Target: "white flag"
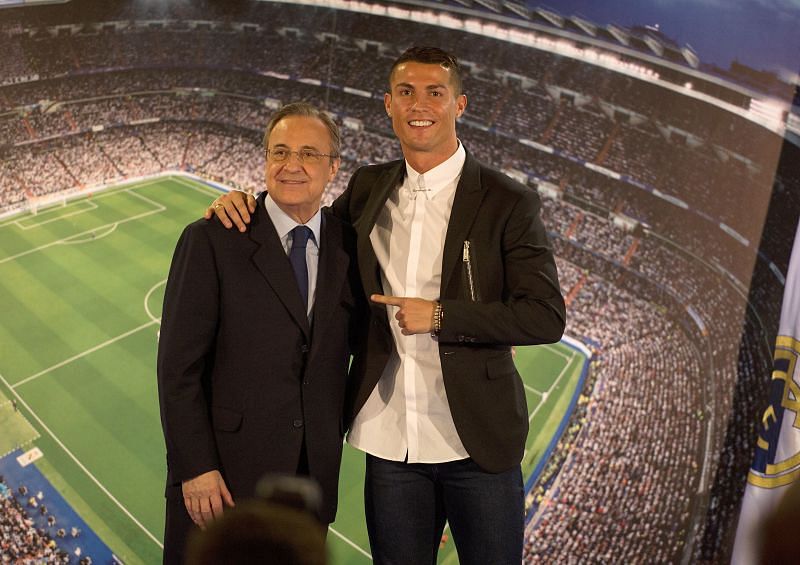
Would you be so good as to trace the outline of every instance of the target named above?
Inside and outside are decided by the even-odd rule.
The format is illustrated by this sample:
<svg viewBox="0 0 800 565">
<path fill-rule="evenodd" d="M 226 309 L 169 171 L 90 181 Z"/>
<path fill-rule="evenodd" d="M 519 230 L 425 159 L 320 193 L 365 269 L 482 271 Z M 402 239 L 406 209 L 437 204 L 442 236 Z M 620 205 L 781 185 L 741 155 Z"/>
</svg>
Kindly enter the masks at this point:
<svg viewBox="0 0 800 565">
<path fill-rule="evenodd" d="M 800 479 L 800 229 L 798 229 L 793 246 L 782 304 L 780 325 L 775 349 L 772 378 L 770 383 L 769 404 L 763 414 L 757 441 L 756 454 L 750 471 L 740 513 L 732 559 L 732 565 L 751 565 L 758 562 L 757 547 L 758 528 L 763 521 L 774 509 L 789 486 Z"/>
</svg>

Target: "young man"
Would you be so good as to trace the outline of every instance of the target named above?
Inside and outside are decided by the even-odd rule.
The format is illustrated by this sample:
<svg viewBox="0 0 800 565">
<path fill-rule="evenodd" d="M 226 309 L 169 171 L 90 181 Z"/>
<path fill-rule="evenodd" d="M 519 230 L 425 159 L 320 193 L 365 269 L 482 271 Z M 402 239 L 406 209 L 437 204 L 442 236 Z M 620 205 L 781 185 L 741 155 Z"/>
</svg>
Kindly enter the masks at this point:
<svg viewBox="0 0 800 565">
<path fill-rule="evenodd" d="M 254 496 L 257 481 L 266 473 L 309 475 L 321 484 L 323 497 L 319 518 L 324 523 L 332 522 L 336 514 L 338 477 L 343 437 L 343 410 L 352 340 L 361 292 L 354 264 L 350 260 L 355 244 L 353 229 L 334 217 L 322 217 L 319 204 L 325 187 L 339 168 L 339 130 L 326 114 L 305 103 L 286 105 L 272 117 L 265 134 L 267 191 L 258 199 L 247 234 L 227 230 L 220 224 L 201 221 L 188 225 L 177 244 L 166 288 L 158 356 L 158 380 L 162 422 L 166 441 L 168 469 L 164 563 L 182 563 L 185 543 L 193 524 L 204 528 L 236 501 Z"/>
<path fill-rule="evenodd" d="M 405 51 L 392 66 L 385 104 L 405 160 L 359 168 L 331 209 L 334 215 L 354 225 L 357 233 L 359 269 L 364 290 L 372 302 L 363 350 L 354 357 L 350 375 L 356 384 L 347 412 L 353 417 L 347 441 L 367 453 L 365 504 L 372 554 L 376 564 L 434 564 L 444 524 L 448 520 L 462 564 L 521 563 L 524 522 L 523 484 L 520 466 L 529 424 L 525 393 L 511 355 L 512 345 L 551 343 L 560 339 L 565 325 L 565 305 L 560 292 L 554 259 L 540 216 L 540 199 L 535 191 L 476 161 L 457 140 L 455 125 L 466 105 L 457 58 L 437 48 L 419 47 Z M 253 205 L 237 192 L 214 202 L 205 217 L 215 211 L 225 225 L 244 229 Z"/>
</svg>

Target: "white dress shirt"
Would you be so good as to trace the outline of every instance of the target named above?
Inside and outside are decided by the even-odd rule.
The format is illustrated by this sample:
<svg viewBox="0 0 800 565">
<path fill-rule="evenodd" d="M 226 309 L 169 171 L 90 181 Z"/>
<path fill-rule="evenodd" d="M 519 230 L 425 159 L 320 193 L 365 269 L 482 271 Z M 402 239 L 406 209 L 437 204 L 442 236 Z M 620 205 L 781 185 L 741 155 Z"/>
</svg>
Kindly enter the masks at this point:
<svg viewBox="0 0 800 565">
<path fill-rule="evenodd" d="M 468 457 L 455 428 L 445 391 L 437 341 L 428 333 L 409 336 L 403 335 L 395 317 L 398 307 L 388 306 L 387 313 L 396 349 L 389 361 L 377 385 L 352 424 L 347 442 L 357 448 L 384 459 L 414 463 L 438 463 L 463 459 Z M 453 202 L 466 155 L 460 143 L 457 151 L 446 161 L 420 176 L 406 161 L 406 176 L 401 186 L 392 192 L 380 214 L 370 235 L 370 240 L 380 265 L 384 294 L 402 297 L 417 297 L 429 300 L 439 300 L 444 243 Z"/>
<path fill-rule="evenodd" d="M 287 256 L 290 252 L 293 238 L 291 232 L 297 225 L 305 225 L 312 230 L 312 235 L 309 239 L 306 246 L 306 258 L 309 281 L 308 287 L 309 291 L 308 296 L 307 313 L 310 319 L 315 295 L 318 266 L 321 225 L 321 213 L 320 209 L 306 224 L 299 224 L 281 209 L 268 193 L 264 200 L 266 210 L 278 234 Z"/>
</svg>

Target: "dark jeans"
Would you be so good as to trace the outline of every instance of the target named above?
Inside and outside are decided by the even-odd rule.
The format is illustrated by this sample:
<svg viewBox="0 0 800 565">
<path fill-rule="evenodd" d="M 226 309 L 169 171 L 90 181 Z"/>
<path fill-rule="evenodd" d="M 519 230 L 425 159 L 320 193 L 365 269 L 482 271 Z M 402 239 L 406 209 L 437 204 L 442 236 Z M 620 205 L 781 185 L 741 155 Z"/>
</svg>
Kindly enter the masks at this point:
<svg viewBox="0 0 800 565">
<path fill-rule="evenodd" d="M 444 525 L 448 520 L 461 565 L 519 565 L 522 561 L 524 518 L 524 496 L 520 466 L 499 474 L 487 473 L 470 459 L 437 464 L 424 464 L 389 461 L 366 454 L 365 502 L 366 518 L 373 560 L 378 565 L 435 565 Z"/>
</svg>

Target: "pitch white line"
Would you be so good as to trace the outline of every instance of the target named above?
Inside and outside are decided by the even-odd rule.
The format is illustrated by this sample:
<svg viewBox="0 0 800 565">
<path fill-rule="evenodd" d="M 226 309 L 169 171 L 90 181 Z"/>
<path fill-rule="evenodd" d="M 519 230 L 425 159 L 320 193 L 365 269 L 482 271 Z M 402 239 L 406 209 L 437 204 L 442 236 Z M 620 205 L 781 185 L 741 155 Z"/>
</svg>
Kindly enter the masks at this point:
<svg viewBox="0 0 800 565">
<path fill-rule="evenodd" d="M 114 232 L 118 226 L 118 223 L 114 223 L 105 231 L 98 236 L 96 232 L 99 230 L 92 230 L 92 234 L 91 237 L 79 239 L 75 236 L 71 236 L 68 238 L 61 240 L 61 243 L 65 245 L 74 245 L 92 242 L 107 236 Z"/>
<path fill-rule="evenodd" d="M 523 383 L 524 388 L 530 392 L 537 394 L 541 396 L 544 396 L 545 392 L 540 391 L 537 389 L 525 383 Z"/>
<path fill-rule="evenodd" d="M 109 197 L 124 192 L 135 195 L 157 207 L 157 209 L 148 211 L 119 221 L 106 224 L 72 235 L 14 255 L 0 259 L 0 264 L 13 260 L 22 256 L 28 255 L 55 245 L 62 244 L 73 238 L 77 238 L 83 235 L 89 234 L 93 231 L 105 228 L 115 224 L 121 224 L 154 214 L 165 211 L 166 207 L 132 191 L 154 184 L 164 179 L 153 179 L 155 180 L 145 182 L 132 188 L 123 188 L 117 189 L 92 197 L 95 200 Z M 75 202 L 83 202 L 83 200 L 78 200 Z"/>
<path fill-rule="evenodd" d="M 54 365 L 22 380 L 11 387 L 13 389 L 32 381 L 41 376 L 47 373 L 70 363 L 87 355 L 127 337 L 155 323 L 153 320 L 108 340 Z"/>
<path fill-rule="evenodd" d="M 156 208 L 160 208 L 162 212 L 167 208 L 162 204 L 135 192 L 135 189 L 129 188 L 122 191 L 132 196 L 138 197 Z"/>
<path fill-rule="evenodd" d="M 38 221 L 29 226 L 23 226 L 22 219 L 18 219 L 14 223 L 18 228 L 24 231 L 40 227 L 49 223 L 61 220 L 73 216 L 96 210 L 99 206 L 90 200 L 84 201 L 82 199 L 81 203 L 88 202 L 90 207 L 69 212 L 53 218 L 46 219 L 42 221 Z M 55 210 L 61 210 L 63 207 L 56 207 L 26 219 L 36 218 Z"/>
<path fill-rule="evenodd" d="M 569 354 L 565 353 L 557 349 L 553 349 L 552 352 L 561 357 L 565 359 L 569 363 L 571 362 L 575 355 L 574 351 Z"/>
<path fill-rule="evenodd" d="M 565 365 L 562 369 L 557 378 L 551 385 L 548 390 L 541 394 L 545 398 L 552 392 L 555 387 L 561 380 L 571 365 L 572 360 L 574 359 L 577 354 L 573 353 L 569 356 L 561 354 L 568 359 L 567 363 Z M 540 409 L 545 402 L 540 402 L 537 406 L 532 413 L 529 414 L 529 423 L 533 419 Z"/>
<path fill-rule="evenodd" d="M 139 527 L 159 548 L 163 549 L 163 544 L 107 489 L 49 428 L 8 382 L 1 374 L 0 380 L 10 389 L 17 399 L 30 413 L 39 424 L 53 439 L 75 463 L 119 509 Z"/>
<path fill-rule="evenodd" d="M 56 245 L 67 243 L 70 239 L 79 237 L 90 233 L 96 230 L 106 228 L 115 224 L 121 224 L 155 214 L 162 212 L 167 209 L 161 205 L 160 209 L 147 211 L 127 218 L 119 221 L 110 223 L 87 230 L 73 235 L 66 238 L 60 239 L 44 245 L 18 253 L 0 260 L 0 264 L 16 259 L 23 256 L 31 254 Z"/>
<path fill-rule="evenodd" d="M 366 551 L 354 542 L 333 528 L 329 526 L 329 530 L 337 536 L 370 560 L 372 560 L 372 557 L 370 553 Z"/>
<path fill-rule="evenodd" d="M 168 281 L 165 279 L 155 284 L 146 294 L 144 301 L 144 308 L 146 313 L 151 320 L 155 323 L 160 323 L 161 319 L 154 316 L 150 310 L 148 304 L 149 299 L 152 293 L 161 286 L 165 284 Z"/>
<path fill-rule="evenodd" d="M 213 196 L 223 191 L 219 190 L 211 187 L 198 181 L 187 181 L 187 179 L 180 177 L 170 177 L 170 181 L 171 180 L 186 187 L 194 189 L 198 191 L 206 193 Z M 192 185 L 192 182 L 197 183 Z"/>
</svg>

